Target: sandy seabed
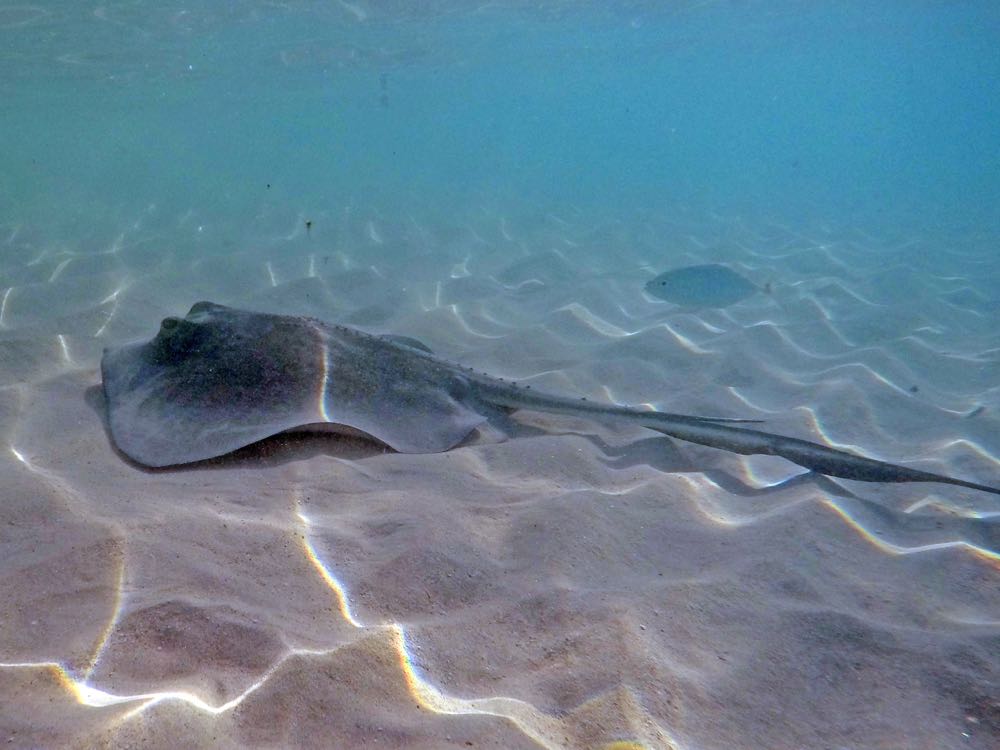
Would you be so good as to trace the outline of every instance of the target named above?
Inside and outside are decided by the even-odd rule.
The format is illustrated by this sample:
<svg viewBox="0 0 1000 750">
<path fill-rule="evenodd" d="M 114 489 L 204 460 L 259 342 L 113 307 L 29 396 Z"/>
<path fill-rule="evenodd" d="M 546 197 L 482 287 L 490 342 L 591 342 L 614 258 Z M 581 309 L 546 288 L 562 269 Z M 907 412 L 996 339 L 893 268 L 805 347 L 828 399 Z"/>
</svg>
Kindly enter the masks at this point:
<svg viewBox="0 0 1000 750">
<path fill-rule="evenodd" d="M 198 299 L 324 319 L 419 338 L 441 355 L 555 392 L 684 412 L 765 419 L 766 429 L 989 484 L 1000 482 L 1000 257 L 986 239 L 880 235 L 821 226 L 805 232 L 761 221 L 687 214 L 601 222 L 582 212 L 510 217 L 492 211 L 436 223 L 357 210 L 310 217 L 263 221 L 259 239 L 236 249 L 225 233 L 189 213 L 148 229 L 142 216 L 109 241 L 62 245 L 23 225 L 4 227 L 0 268 L 0 477 L 0 741 L 9 747 L 656 748 L 995 748 L 1000 742 L 1000 504 L 995 496 L 943 485 L 871 485 L 806 476 L 781 459 L 739 457 L 633 429 L 522 411 L 508 440 L 489 433 L 443 455 L 401 455 L 357 438 L 285 434 L 222 459 L 177 470 L 145 471 L 116 453 L 106 432 L 98 366 L 102 348 L 153 336 L 162 316 L 181 315 Z M 723 310 L 682 310 L 642 293 L 643 282 L 668 267 L 722 261 L 772 289 Z"/>
</svg>

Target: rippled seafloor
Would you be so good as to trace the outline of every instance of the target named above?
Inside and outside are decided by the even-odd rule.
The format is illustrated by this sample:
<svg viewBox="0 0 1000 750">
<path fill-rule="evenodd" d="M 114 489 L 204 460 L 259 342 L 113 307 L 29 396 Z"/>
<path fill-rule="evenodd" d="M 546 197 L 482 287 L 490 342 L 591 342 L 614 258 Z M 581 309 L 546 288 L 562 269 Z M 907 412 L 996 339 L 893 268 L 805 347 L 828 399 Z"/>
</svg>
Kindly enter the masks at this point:
<svg viewBox="0 0 1000 750">
<path fill-rule="evenodd" d="M 676 210 L 600 219 L 585 212 L 477 211 L 452 216 L 394 215 L 359 206 L 310 215 L 264 209 L 237 250 L 227 228 L 194 211 L 173 215 L 153 207 L 74 244 L 53 241 L 43 226 L 4 225 L 0 331 L 3 521 L 0 531 L 0 726 L 8 746 L 588 747 L 713 748 L 889 747 L 992 748 L 1000 737 L 1000 561 L 996 497 L 942 485 L 870 485 L 808 477 L 780 459 L 746 458 L 581 420 L 521 412 L 510 440 L 490 438 L 438 455 L 395 455 L 359 439 L 285 435 L 202 467 L 144 472 L 115 454 L 103 426 L 98 364 L 102 347 L 153 335 L 162 316 L 182 314 L 197 299 L 321 318 L 418 337 L 442 355 L 558 392 L 685 412 L 763 418 L 772 430 L 986 483 L 1000 482 L 998 258 L 992 238 L 863 231 L 835 226 L 788 227 L 760 219 Z M 721 260 L 772 289 L 724 310 L 681 310 L 642 294 L 643 282 L 670 266 Z"/>
</svg>

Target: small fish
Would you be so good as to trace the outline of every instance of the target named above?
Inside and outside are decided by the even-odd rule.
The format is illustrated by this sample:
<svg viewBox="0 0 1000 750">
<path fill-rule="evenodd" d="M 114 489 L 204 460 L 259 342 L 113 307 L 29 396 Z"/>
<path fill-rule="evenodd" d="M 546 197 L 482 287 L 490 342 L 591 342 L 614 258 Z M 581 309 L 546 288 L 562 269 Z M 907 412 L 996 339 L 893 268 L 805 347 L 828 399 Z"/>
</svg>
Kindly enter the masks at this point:
<svg viewBox="0 0 1000 750">
<path fill-rule="evenodd" d="M 671 270 L 658 275 L 645 285 L 646 292 L 653 296 L 684 307 L 695 308 L 723 308 L 745 299 L 759 291 L 770 293 L 770 284 L 760 287 L 726 266 L 719 264 L 706 264 L 689 266 Z"/>
</svg>

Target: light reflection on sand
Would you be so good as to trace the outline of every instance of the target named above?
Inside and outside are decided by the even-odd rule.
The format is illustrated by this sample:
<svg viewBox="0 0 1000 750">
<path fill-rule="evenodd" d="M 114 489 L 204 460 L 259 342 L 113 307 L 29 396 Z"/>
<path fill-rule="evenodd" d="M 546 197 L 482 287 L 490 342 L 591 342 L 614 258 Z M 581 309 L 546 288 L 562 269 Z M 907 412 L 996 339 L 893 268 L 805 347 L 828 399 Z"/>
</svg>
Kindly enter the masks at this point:
<svg viewBox="0 0 1000 750">
<path fill-rule="evenodd" d="M 358 207 L 345 215 L 335 247 L 321 247 L 302 230 L 304 211 L 290 210 L 259 230 L 260 247 L 233 256 L 233 278 L 217 278 L 203 252 L 153 258 L 148 235 L 115 230 L 101 246 L 122 266 L 78 305 L 95 315 L 37 337 L 38 368 L 10 376 L 2 391 L 10 416 L 5 469 L 68 512 L 67 518 L 103 529 L 103 579 L 82 594 L 100 602 L 100 614 L 78 624 L 87 641 L 70 656 L 55 638 L 0 647 L 0 670 L 42 670 L 56 677 L 69 700 L 88 709 L 117 708 L 107 726 L 153 725 L 164 710 L 226 722 L 296 674 L 363 645 L 390 660 L 389 681 L 429 715 L 491 717 L 544 748 L 724 747 L 713 732 L 727 696 L 762 716 L 761 695 L 792 702 L 815 691 L 817 705 L 842 699 L 854 673 L 804 689 L 785 686 L 810 670 L 828 669 L 844 650 L 913 631 L 908 611 L 929 609 L 958 628 L 996 628 L 976 583 L 937 590 L 926 572 L 947 565 L 991 583 L 1000 557 L 988 544 L 989 525 L 1000 513 L 973 492 L 927 485 L 885 487 L 816 479 L 777 459 L 749 459 L 651 437 L 645 432 L 518 414 L 525 432 L 502 444 L 469 446 L 437 457 L 391 455 L 349 460 L 319 441 L 300 456 L 277 440 L 268 455 L 181 472 L 141 473 L 115 457 L 80 394 L 96 382 L 100 348 L 151 333 L 161 317 L 185 308 L 176 291 L 249 304 L 268 293 L 268 305 L 310 304 L 333 319 L 358 314 L 371 330 L 399 328 L 453 347 L 480 369 L 526 373 L 537 384 L 615 403 L 646 397 L 645 406 L 717 406 L 721 415 L 768 419 L 770 430 L 820 439 L 829 445 L 988 480 L 1000 467 L 992 409 L 961 420 L 954 406 L 988 401 L 987 334 L 953 337 L 948 356 L 919 344 L 919 397 L 907 389 L 908 336 L 854 349 L 844 328 L 858 309 L 892 307 L 856 279 L 832 285 L 833 274 L 863 262 L 866 247 L 759 229 L 784 247 L 793 282 L 733 310 L 677 313 L 638 292 L 655 269 L 636 255 L 634 267 L 600 267 L 608 284 L 565 275 L 603 258 L 583 220 L 552 217 L 538 226 L 488 214 L 457 222 L 457 246 L 398 268 L 393 246 L 435 247 L 440 227 Z M 312 585 L 316 608 L 287 631 L 269 621 L 253 633 L 274 629 L 278 655 L 237 674 L 213 694 L 211 680 L 224 670 L 208 660 L 177 677 L 115 673 L 132 656 L 127 617 L 164 599 L 190 597 L 197 612 L 221 588 L 234 620 L 252 622 L 270 590 L 290 585 L 289 570 Z M 169 552 L 144 564 L 140 539 L 183 519 L 206 529 L 191 566 L 173 579 Z M 33 284 L 60 288 L 90 267 L 87 253 L 64 255 L 56 244 L 30 249 L 20 269 Z M 854 577 L 872 585 L 908 577 L 913 589 L 893 589 L 899 608 L 870 619 L 852 602 Z M 0 328 L 15 341 L 28 306 L 17 279 L 0 296 Z M 216 524 L 276 567 L 296 559 L 301 567 L 266 571 L 228 555 Z M 935 302 L 927 303 L 953 332 L 977 317 Z M 29 504 L 13 538 L 46 541 Z M 863 649 L 851 656 L 871 675 L 898 667 Z M 856 624 L 843 640 L 820 640 L 837 615 Z M 231 593 L 252 575 L 267 579 L 244 601 Z M 727 385 L 716 376 L 724 367 L 747 372 L 742 386 Z M 714 242 L 692 235 L 683 250 L 694 259 Z M 765 253 L 767 242 L 745 236 L 741 253 Z M 927 688 L 919 699 L 935 709 L 949 704 Z M 191 233 L 204 217 L 192 214 L 175 223 Z M 335 410 L 317 393 L 316 409 L 328 421 Z M 462 628 L 483 636 L 482 645 L 468 646 Z M 898 334 L 925 323 L 901 316 Z M 830 710 L 825 732 L 850 712 Z M 898 672 L 885 682 L 908 684 L 911 673 Z M 469 236 L 492 249 L 470 254 Z M 52 383 L 67 384 L 62 400 L 47 390 Z M 492 251 L 517 241 L 516 257 Z M 911 430 L 892 427 L 912 410 Z M 935 372 L 939 358 L 961 370 Z M 308 300 L 294 284 L 310 278 Z M 841 420 L 839 396 L 853 412 Z M 545 255 L 553 244 L 575 251 Z M 410 580 L 421 595 L 407 599 Z M 757 629 L 743 634 L 741 617 Z"/>
<path fill-rule="evenodd" d="M 2 299 L 0 299 L 0 328 L 6 328 L 7 324 L 5 319 L 8 302 L 14 287 L 8 287 L 3 294 Z"/>
<path fill-rule="evenodd" d="M 293 496 L 296 516 L 301 523 L 301 531 L 296 534 L 301 541 L 304 553 L 318 574 L 337 599 L 340 616 L 353 627 L 370 632 L 389 632 L 402 677 L 410 694 L 425 709 L 441 715 L 479 715 L 500 717 L 508 720 L 527 736 L 545 748 L 569 750 L 578 746 L 570 738 L 575 732 L 560 719 L 543 713 L 529 703 L 515 698 L 502 696 L 468 699 L 449 696 L 434 686 L 416 666 L 404 624 L 393 622 L 365 625 L 354 616 L 344 587 L 316 550 L 311 540 L 313 524 L 301 509 L 297 494 Z M 125 560 L 123 555 L 120 560 L 116 596 L 113 613 L 86 669 L 79 674 L 57 661 L 21 662 L 0 662 L 0 669 L 48 670 L 55 674 L 59 682 L 79 705 L 92 708 L 136 704 L 115 719 L 114 724 L 121 725 L 141 716 L 157 705 L 172 702 L 182 704 L 214 717 L 232 711 L 268 682 L 290 658 L 298 656 L 325 656 L 336 652 L 340 646 L 325 650 L 292 648 L 240 694 L 220 704 L 212 704 L 195 693 L 182 690 L 151 691 L 132 694 L 116 694 L 91 684 L 90 678 L 117 623 L 124 605 Z M 681 750 L 681 746 L 643 712 L 639 703 L 632 699 L 633 710 L 641 714 L 642 723 L 654 727 L 655 744 L 632 742 L 615 742 L 607 747 L 661 747 Z M 28 465 L 20 453 L 12 449 L 19 460 Z"/>
<path fill-rule="evenodd" d="M 962 539 L 923 544 L 905 545 L 886 540 L 884 532 L 871 530 L 855 518 L 849 510 L 844 507 L 842 502 L 838 502 L 831 498 L 825 498 L 823 503 L 839 516 L 862 538 L 883 552 L 892 555 L 908 555 L 935 552 L 941 550 L 955 548 L 978 557 L 1000 571 L 1000 552 L 982 547 Z"/>
</svg>

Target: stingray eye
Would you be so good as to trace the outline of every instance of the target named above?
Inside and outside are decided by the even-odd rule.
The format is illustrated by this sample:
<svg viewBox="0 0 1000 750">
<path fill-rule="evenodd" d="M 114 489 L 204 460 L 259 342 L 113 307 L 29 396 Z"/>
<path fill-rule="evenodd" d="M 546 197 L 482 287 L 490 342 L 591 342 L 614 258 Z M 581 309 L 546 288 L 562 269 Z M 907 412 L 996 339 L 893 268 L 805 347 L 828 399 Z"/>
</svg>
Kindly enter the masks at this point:
<svg viewBox="0 0 1000 750">
<path fill-rule="evenodd" d="M 162 320 L 161 325 L 161 331 L 169 331 L 177 327 L 180 321 L 177 317 L 167 317 Z"/>
</svg>

